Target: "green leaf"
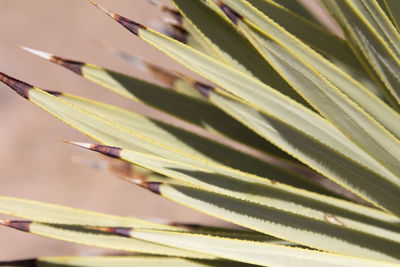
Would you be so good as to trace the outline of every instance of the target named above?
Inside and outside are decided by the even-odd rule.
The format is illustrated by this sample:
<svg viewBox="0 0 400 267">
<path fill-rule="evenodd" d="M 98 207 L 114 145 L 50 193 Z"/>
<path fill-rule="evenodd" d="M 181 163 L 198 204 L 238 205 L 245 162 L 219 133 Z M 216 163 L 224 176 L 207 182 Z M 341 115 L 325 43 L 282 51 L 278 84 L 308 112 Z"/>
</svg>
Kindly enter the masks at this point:
<svg viewBox="0 0 400 267">
<path fill-rule="evenodd" d="M 375 235 L 395 241 L 400 243 L 400 227 L 390 223 L 382 221 L 382 216 L 386 215 L 380 211 L 344 201 L 308 192 L 277 183 L 273 181 L 269 182 L 257 181 L 256 179 L 240 178 L 237 174 L 219 169 L 213 166 L 209 166 L 205 169 L 196 166 L 174 161 L 128 150 L 123 149 L 118 151 L 118 157 L 129 162 L 151 170 L 169 177 L 184 181 L 184 186 L 190 185 L 238 199 L 259 204 L 292 214 L 294 216 L 298 215 L 317 220 L 330 224 L 333 223 L 328 219 L 332 216 L 339 224 L 348 228 L 368 233 L 373 232 Z M 107 155 L 115 155 L 112 148 L 105 149 L 95 145 L 75 143 L 86 148 L 103 153 Z M 155 184 L 143 178 L 137 181 L 138 184 Z"/>
<path fill-rule="evenodd" d="M 213 129 L 213 131 L 263 151 L 285 159 L 292 160 L 289 156 L 254 133 L 223 112 L 206 101 L 200 101 L 182 94 L 181 89 L 185 94 L 188 90 L 197 91 L 194 87 L 181 79 L 172 81 L 176 91 L 160 86 L 104 68 L 87 63 L 69 60 L 54 56 L 47 53 L 27 48 L 23 49 L 50 60 L 73 71 L 78 74 L 91 81 L 107 88 L 130 99 L 137 101 L 142 102 L 167 113 L 206 129 Z M 166 73 L 146 64 L 156 75 L 169 76 L 167 81 L 173 80 L 170 73 Z M 143 63 L 133 59 L 135 64 L 143 65 Z"/>
<path fill-rule="evenodd" d="M 212 259 L 216 257 L 210 255 L 174 248 L 169 246 L 161 245 L 155 243 L 149 242 L 134 238 L 127 238 L 116 235 L 112 235 L 93 230 L 89 230 L 83 226 L 60 224 L 54 224 L 29 221 L 6 221 L 1 224 L 20 230 L 42 236 L 59 240 L 85 245 L 116 250 L 134 252 L 182 257 L 205 259 Z"/>
<path fill-rule="evenodd" d="M 258 26 L 257 30 L 253 30 L 254 24 L 250 28 L 241 21 L 238 22 L 238 26 L 247 37 L 252 40 L 252 42 L 274 67 L 280 70 L 280 65 L 269 56 L 271 50 L 281 54 L 285 53 L 292 57 L 296 57 L 306 66 L 304 68 L 309 69 L 315 73 L 321 79 L 325 78 L 325 83 L 329 82 L 339 90 L 367 112 L 393 135 L 398 138 L 400 137 L 400 129 L 399 125 L 392 122 L 400 119 L 399 114 L 382 101 L 373 95 L 355 79 L 311 49 L 294 36 L 277 25 L 274 21 L 260 13 L 245 2 L 237 1 L 232 2 L 227 1 L 238 8 Z M 293 84 L 293 76 L 297 78 L 293 73 L 292 79 L 286 75 L 286 72 L 280 71 L 281 75 L 290 83 L 313 105 L 320 103 L 312 101 L 297 84 Z M 305 74 L 299 74 L 300 76 Z"/>
<path fill-rule="evenodd" d="M 321 145 L 340 150 L 339 156 L 340 160 L 350 161 L 350 166 L 352 170 L 348 169 L 337 170 L 338 163 L 331 160 L 318 162 L 321 159 L 315 158 L 315 150 L 311 158 L 305 158 L 304 155 L 299 156 L 299 151 L 286 151 L 292 155 L 346 188 L 379 206 L 396 214 L 400 214 L 399 206 L 395 205 L 399 200 L 399 188 L 385 179 L 396 180 L 395 175 L 362 151 L 328 122 L 316 114 L 257 80 L 228 66 L 173 40 L 143 26 L 131 29 L 125 23 L 126 27 L 141 38 L 159 49 L 182 64 L 214 82 L 226 90 L 238 96 L 258 110 L 272 118 L 288 125 L 310 138 L 316 139 Z M 327 162 L 334 163 L 335 169 L 327 168 Z M 361 163 L 364 167 L 359 166 L 356 162 Z M 364 180 L 366 176 L 372 176 L 368 179 Z M 380 174 L 371 172 L 372 169 Z M 278 146 L 283 147 L 277 143 L 272 142 Z M 118 16 L 110 13 L 109 16 Z M 358 175 L 353 172 L 357 169 Z M 132 25 L 136 25 L 133 21 Z"/>
<path fill-rule="evenodd" d="M 199 233 L 219 235 L 220 237 L 226 236 L 240 239 L 280 243 L 287 245 L 292 245 L 294 244 L 281 240 L 275 239 L 269 236 L 255 232 L 217 227 L 213 227 L 198 225 L 188 225 L 176 223 L 164 224 L 156 223 L 146 220 L 129 217 L 118 216 L 85 210 L 24 199 L 0 196 L 0 213 L 3 214 L 46 223 L 63 224 L 86 226 L 125 227 L 160 229 L 186 231 L 195 231 Z M 145 176 L 147 182 L 166 182 L 171 183 L 171 179 L 166 178 L 162 179 L 153 179 L 153 176 Z"/>
<path fill-rule="evenodd" d="M 399 262 L 398 250 L 400 249 L 400 243 L 380 238 L 371 234 L 361 232 L 344 227 L 335 223 L 328 223 L 281 211 L 274 208 L 237 199 L 196 188 L 175 185 L 161 184 L 148 184 L 151 191 L 161 194 L 164 197 L 186 206 L 216 217 L 233 222 L 239 225 L 297 243 L 316 248 L 341 254 L 369 259 L 380 260 L 394 262 Z M 217 251 L 217 247 L 223 248 L 226 246 L 213 246 Z M 266 249 L 263 249 L 264 253 L 266 253 Z M 205 247 L 204 244 L 200 247 Z"/>
<path fill-rule="evenodd" d="M 394 0 L 383 0 L 384 3 L 394 23 L 397 28 L 398 31 L 400 31 L 400 11 L 399 13 L 400 8 L 400 4 L 398 1 Z"/>
<path fill-rule="evenodd" d="M 252 173 L 285 183 L 310 190 L 330 194 L 328 190 L 321 189 L 305 177 L 291 172 L 290 169 L 286 170 L 282 167 L 278 167 L 279 158 L 271 160 L 271 163 L 263 161 L 244 153 L 208 139 L 161 122 L 156 120 L 147 118 L 137 114 L 109 105 L 104 104 L 64 93 L 57 95 L 58 98 L 84 110 L 103 119 L 130 131 L 135 132 L 152 140 L 161 140 L 162 143 L 174 149 L 203 160 L 214 162 L 247 172 Z M 284 161 L 280 165 L 285 166 Z"/>
<path fill-rule="evenodd" d="M 175 227 L 156 223 L 144 220 L 129 217 L 125 217 L 78 209 L 52 204 L 23 199 L 3 196 L 0 196 L 0 213 L 12 216 L 25 218 L 26 219 L 44 222 L 62 224 L 90 225 L 95 226 L 109 226 L 150 228 L 171 229 L 176 229 Z"/>
<path fill-rule="evenodd" d="M 334 86 L 314 68 L 311 67 L 306 63 L 276 42 L 262 37 L 256 33 L 251 34 L 263 51 L 265 56 L 300 93 L 322 114 L 347 136 L 373 157 L 395 173 L 400 174 L 399 162 L 400 154 L 396 153 L 398 147 L 400 152 L 400 143 L 398 139 L 385 129 L 378 122 L 383 120 L 396 134 L 396 136 L 400 136 L 400 128 L 392 127 L 394 121 L 400 121 L 400 115 L 382 102 L 380 107 L 370 94 L 353 94 L 356 102 L 360 102 L 365 106 L 369 106 L 368 111 L 373 110 L 370 114 L 348 98 L 340 89 Z M 392 179 L 393 183 L 399 185 L 400 179 Z M 378 115 L 373 118 L 371 115 Z M 325 63 L 321 62 L 321 66 Z M 359 99 L 363 101 L 356 101 Z"/>
<path fill-rule="evenodd" d="M 183 15 L 195 25 L 204 36 L 209 39 L 210 44 L 215 47 L 223 55 L 226 63 L 235 68 L 257 78 L 271 86 L 278 89 L 284 94 L 303 104 L 307 105 L 305 101 L 289 86 L 261 56 L 253 46 L 239 33 L 235 30 L 229 22 L 201 1 L 193 0 L 173 0 Z"/>
<path fill-rule="evenodd" d="M 211 101 L 231 115 L 261 135 L 264 136 L 284 150 L 297 155 L 298 159 L 312 166 L 333 180 L 349 190 L 354 192 L 358 192 L 364 198 L 375 203 L 381 203 L 385 202 L 387 207 L 391 206 L 391 210 L 396 209 L 395 203 L 399 200 L 388 200 L 389 195 L 396 196 L 397 188 L 390 183 L 387 183 L 383 175 L 384 168 L 380 167 L 372 158 L 365 157 L 362 152 L 356 150 L 349 144 L 343 143 L 335 146 L 342 148 L 340 151 L 335 150 L 318 140 L 307 135 L 284 123 L 280 120 L 256 110 L 243 103 L 234 100 L 226 95 L 224 96 L 216 92 L 211 92 L 210 97 Z M 378 168 L 382 170 L 381 174 L 371 172 L 372 168 Z M 392 176 L 395 180 L 395 176 L 385 171 L 385 177 Z M 353 154 L 352 159 L 345 154 L 349 155 Z M 366 162 L 369 162 L 369 167 L 366 167 Z M 358 162 L 364 162 L 363 166 Z"/>
<path fill-rule="evenodd" d="M 397 149 L 393 149 L 400 146 L 400 141 L 396 138 L 400 137 L 400 127 L 392 121 L 400 121 L 400 115 L 367 91 L 363 87 L 350 77 L 324 59 L 287 32 L 280 28 L 271 20 L 258 12 L 244 1 L 233 1 L 227 0 L 227 2 L 243 12 L 245 16 L 252 17 L 256 24 L 269 34 L 264 38 L 257 34 L 250 34 L 253 39 L 271 64 L 280 71 L 282 76 L 322 114 L 347 136 L 367 152 L 396 174 L 400 175 L 399 161 L 400 155 L 396 154 Z M 360 107 L 366 111 L 361 110 Z"/>
<path fill-rule="evenodd" d="M 362 1 L 362 6 L 353 1 L 338 1 L 324 0 L 322 2 L 333 14 L 340 25 L 343 28 L 348 40 L 351 42 L 354 47 L 359 47 L 363 57 L 368 60 L 371 69 L 375 71 L 383 82 L 388 90 L 399 104 L 400 98 L 400 91 L 398 90 L 400 83 L 400 78 L 397 73 L 400 68 L 399 47 L 397 40 L 400 38 L 398 33 L 391 24 L 377 3 L 373 1 Z"/>
<path fill-rule="evenodd" d="M 275 120 L 279 117 L 279 121 L 296 129 L 308 139 L 312 136 L 320 145 L 338 149 L 340 153 L 333 151 L 341 161 L 345 160 L 350 163 L 349 169 L 336 170 L 339 163 L 331 160 L 323 161 L 316 157 L 314 149 L 310 159 L 304 156 L 304 151 L 300 155 L 298 150 L 289 150 L 285 148 L 288 153 L 352 191 L 388 210 L 400 214 L 399 206 L 392 204 L 398 202 L 399 190 L 377 174 L 371 173 L 371 167 L 385 177 L 396 177 L 359 148 L 324 119 L 264 84 L 245 74 L 237 71 L 222 63 L 216 61 L 184 45 L 174 41 L 149 29 L 139 28 L 138 33 L 141 38 L 157 47 L 171 57 L 226 89 L 244 99 L 264 114 Z M 336 168 L 327 168 L 327 162 L 332 163 Z M 364 175 L 373 176 L 366 180 Z M 282 148 L 282 145 L 272 141 L 272 142 Z M 354 170 L 360 174 L 355 176 Z M 361 163 L 364 167 L 359 166 L 357 162 Z M 273 140 L 268 135 L 268 140 Z M 378 189 L 382 193 L 377 193 Z M 362 183 L 359 179 L 364 180 Z"/>
<path fill-rule="evenodd" d="M 170 244 L 175 247 L 187 248 L 191 250 L 200 251 L 224 258 L 249 263 L 266 266 L 310 266 L 314 265 L 319 266 L 393 266 L 396 265 L 383 261 L 371 261 L 364 258 L 357 258 L 306 249 L 288 247 L 277 245 L 272 245 L 265 243 L 254 242 L 209 236 L 166 231 L 155 231 L 149 230 L 133 229 L 130 233 L 131 236 L 138 238 L 163 244 Z"/>
<path fill-rule="evenodd" d="M 379 89 L 377 85 L 370 77 L 358 60 L 352 51 L 347 42 L 336 36 L 320 26 L 295 14 L 292 12 L 278 5 L 271 0 L 248 0 L 251 4 L 259 10 L 265 15 L 277 23 L 286 30 L 298 38 L 328 59 L 355 80 L 359 82 L 380 98 L 384 98 L 383 92 Z"/>
</svg>

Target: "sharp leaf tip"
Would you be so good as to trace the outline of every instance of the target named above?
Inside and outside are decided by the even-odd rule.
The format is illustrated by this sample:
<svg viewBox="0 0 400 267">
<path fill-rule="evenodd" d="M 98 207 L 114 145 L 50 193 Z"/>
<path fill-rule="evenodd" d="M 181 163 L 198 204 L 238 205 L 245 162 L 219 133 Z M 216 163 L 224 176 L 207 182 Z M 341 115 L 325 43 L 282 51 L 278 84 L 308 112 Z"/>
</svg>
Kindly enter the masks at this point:
<svg viewBox="0 0 400 267">
<path fill-rule="evenodd" d="M 23 97 L 29 100 L 28 91 L 34 87 L 34 86 L 19 80 L 8 75 L 2 72 L 0 72 L 0 81 L 2 82 L 11 88 L 16 92 Z"/>
<path fill-rule="evenodd" d="M 20 46 L 22 49 L 30 53 L 38 56 L 43 58 L 47 60 L 51 60 L 53 56 L 53 55 L 47 52 L 41 51 L 34 49 L 22 46 Z"/>
<path fill-rule="evenodd" d="M 77 146 L 83 148 L 87 149 L 91 149 L 93 145 L 94 144 L 89 143 L 81 142 L 72 141 L 64 139 L 62 141 L 69 144 Z"/>
</svg>

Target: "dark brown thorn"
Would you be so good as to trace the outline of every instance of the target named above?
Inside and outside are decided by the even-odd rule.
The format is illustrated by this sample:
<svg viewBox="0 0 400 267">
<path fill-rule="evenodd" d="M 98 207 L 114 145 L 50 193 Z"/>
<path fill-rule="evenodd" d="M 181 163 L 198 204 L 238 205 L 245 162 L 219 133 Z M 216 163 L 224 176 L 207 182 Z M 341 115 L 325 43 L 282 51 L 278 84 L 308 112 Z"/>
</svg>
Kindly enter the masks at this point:
<svg viewBox="0 0 400 267">
<path fill-rule="evenodd" d="M 177 72 L 177 76 L 186 81 L 186 82 L 190 84 L 202 94 L 205 98 L 209 98 L 210 94 L 210 92 L 214 91 L 215 89 L 214 87 L 201 82 L 194 79 L 186 75 L 179 72 Z"/>
<path fill-rule="evenodd" d="M 209 85 L 207 85 L 203 83 L 199 82 L 195 82 L 194 85 L 194 86 L 201 94 L 207 98 L 211 97 L 210 96 L 210 92 L 214 91 L 215 89 L 215 88 Z"/>
<path fill-rule="evenodd" d="M 17 93 L 21 96 L 29 100 L 28 91 L 34 87 L 34 86 L 19 80 L 7 75 L 2 72 L 0 72 L 0 79 L 3 83 L 7 85 L 11 88 Z"/>
<path fill-rule="evenodd" d="M 161 195 L 160 186 L 163 184 L 160 182 L 149 182 L 145 184 L 145 188 L 146 188 L 153 192 L 154 193 Z"/>
<path fill-rule="evenodd" d="M 243 19 L 243 17 L 234 10 L 225 4 L 221 1 L 217 1 L 217 4 L 220 8 L 233 23 L 236 24 L 238 23 L 238 21 Z"/>
<path fill-rule="evenodd" d="M 32 221 L 28 221 L 10 220 L 0 220 L 0 225 L 8 226 L 9 227 L 26 232 L 30 232 L 29 228 Z"/>
<path fill-rule="evenodd" d="M 186 44 L 187 42 L 188 37 L 189 33 L 183 28 L 181 26 L 174 24 L 168 23 L 166 24 L 167 26 L 166 35 L 178 41 Z"/>
<path fill-rule="evenodd" d="M 121 179 L 126 180 L 130 182 L 132 182 L 138 185 L 143 188 L 147 189 L 153 192 L 154 193 L 161 195 L 160 186 L 163 184 L 160 182 L 147 182 L 145 179 L 147 178 L 144 176 L 143 176 L 136 178 L 132 178 L 120 177 Z"/>
<path fill-rule="evenodd" d="M 120 158 L 120 152 L 122 149 L 117 147 L 105 146 L 107 145 L 93 144 L 80 142 L 76 142 L 67 140 L 62 140 L 65 142 L 71 144 L 88 149 L 94 151 L 98 152 L 111 157 L 116 158 Z"/>
<path fill-rule="evenodd" d="M 109 11 L 103 7 L 99 5 L 93 1 L 89 0 L 90 2 L 104 12 L 104 13 L 108 15 L 118 22 L 128 30 L 134 34 L 138 36 L 139 35 L 138 32 L 139 28 L 146 29 L 146 27 L 138 23 L 126 18 L 119 15 L 115 13 L 113 13 Z"/>
<path fill-rule="evenodd" d="M 77 74 L 82 76 L 83 75 L 82 71 L 82 67 L 86 64 L 83 62 L 65 59 L 57 56 L 52 56 L 50 60 L 52 62 L 62 66 L 68 69 Z"/>
<path fill-rule="evenodd" d="M 54 96 L 59 96 L 63 94 L 62 92 L 50 90 L 44 90 L 45 92 Z"/>
<path fill-rule="evenodd" d="M 114 234 L 126 237 L 131 237 L 131 236 L 130 232 L 134 229 L 133 228 L 123 227 L 106 227 L 90 226 L 86 226 L 86 228 L 103 232 Z"/>
<path fill-rule="evenodd" d="M 29 259 L 27 260 L 8 261 L 0 261 L 0 266 L 5 266 L 12 267 L 10 266 L 21 267 L 33 267 L 37 266 L 36 261 L 37 263 L 37 259 Z"/>
</svg>

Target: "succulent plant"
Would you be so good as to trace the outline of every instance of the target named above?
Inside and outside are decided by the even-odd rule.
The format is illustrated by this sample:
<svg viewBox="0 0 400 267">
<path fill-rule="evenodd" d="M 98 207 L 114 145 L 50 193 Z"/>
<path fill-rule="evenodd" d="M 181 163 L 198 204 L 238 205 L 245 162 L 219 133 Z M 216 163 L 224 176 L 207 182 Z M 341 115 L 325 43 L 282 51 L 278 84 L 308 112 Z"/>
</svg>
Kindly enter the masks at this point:
<svg viewBox="0 0 400 267">
<path fill-rule="evenodd" d="M 337 37 L 300 9 L 296 1 L 266 0 L 174 0 L 175 8 L 157 4 L 171 17 L 163 35 L 139 23 L 109 11 L 93 2 L 102 11 L 135 35 L 209 81 L 203 82 L 183 74 L 175 73 L 127 54 L 119 54 L 168 85 L 161 86 L 98 66 L 64 58 L 29 48 L 24 49 L 74 72 L 82 77 L 135 101 L 139 101 L 204 129 L 259 151 L 263 157 L 211 139 L 207 136 L 108 105 L 66 93 L 43 90 L 2 73 L 0 80 L 28 100 L 98 142 L 93 144 L 70 141 L 66 142 L 124 161 L 123 178 L 167 199 L 242 227 L 235 229 L 199 225 L 161 224 L 145 220 L 104 214 L 23 199 L 0 196 L 0 213 L 20 217 L 27 220 L 2 220 L 2 225 L 55 239 L 134 253 L 120 256 L 76 257 L 52 257 L 4 263 L 17 265 L 116 266 L 238 266 L 244 265 L 283 266 L 395 266 L 400 263 L 400 23 L 400 2 L 393 0 L 320 0 L 343 30 L 345 39 Z"/>
</svg>

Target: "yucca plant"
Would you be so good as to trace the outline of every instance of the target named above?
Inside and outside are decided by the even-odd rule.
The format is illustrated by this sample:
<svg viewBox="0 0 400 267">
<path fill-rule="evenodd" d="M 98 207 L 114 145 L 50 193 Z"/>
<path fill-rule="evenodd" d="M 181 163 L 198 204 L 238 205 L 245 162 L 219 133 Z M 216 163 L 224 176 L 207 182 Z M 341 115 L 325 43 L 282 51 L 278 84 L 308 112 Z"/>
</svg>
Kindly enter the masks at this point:
<svg viewBox="0 0 400 267">
<path fill-rule="evenodd" d="M 208 137 L 118 108 L 73 95 L 54 91 L 46 91 L 1 73 L 1 80 L 19 94 L 64 122 L 93 138 L 101 144 L 67 142 L 125 161 L 130 168 L 123 178 L 165 198 L 207 214 L 246 228 L 241 230 L 197 225 L 161 224 L 140 219 L 115 216 L 9 197 L 0 197 L 0 213 L 21 217 L 28 221 L 4 220 L 0 224 L 35 234 L 66 241 L 129 252 L 121 256 L 77 257 L 53 257 L 4 263 L 16 265 L 119 266 L 244 266 L 253 264 L 267 266 L 397 266 L 400 262 L 400 50 L 400 2 L 395 0 L 320 0 L 342 28 L 346 40 L 336 37 L 299 9 L 293 7 L 297 2 L 274 0 L 172 0 L 177 9 L 160 5 L 171 18 L 167 36 L 94 4 L 132 33 L 211 82 L 201 82 L 187 76 L 161 69 L 156 65 L 124 54 L 136 66 L 151 73 L 169 85 L 164 87 L 87 63 L 70 60 L 28 48 L 24 49 L 69 69 L 83 77 L 133 100 L 142 102 L 207 130 L 263 152 L 264 157 L 213 141 Z"/>
</svg>

